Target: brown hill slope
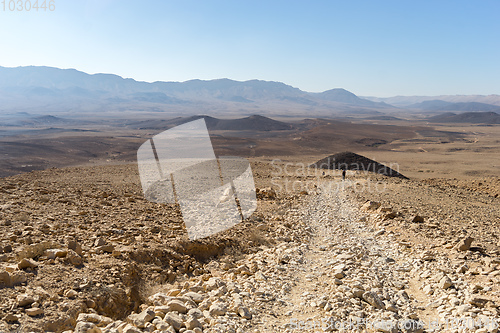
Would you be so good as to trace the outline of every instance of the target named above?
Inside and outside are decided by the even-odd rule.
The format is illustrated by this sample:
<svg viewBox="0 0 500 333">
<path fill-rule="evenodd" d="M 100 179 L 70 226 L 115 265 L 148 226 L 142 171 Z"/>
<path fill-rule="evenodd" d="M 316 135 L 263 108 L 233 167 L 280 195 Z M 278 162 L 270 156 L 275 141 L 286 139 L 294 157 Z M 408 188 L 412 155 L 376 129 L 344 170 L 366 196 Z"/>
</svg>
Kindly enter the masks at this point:
<svg viewBox="0 0 500 333">
<path fill-rule="evenodd" d="M 178 117 L 173 119 L 161 120 L 148 120 L 131 123 L 128 126 L 132 128 L 141 129 L 167 129 L 171 127 L 176 126 L 192 121 L 204 118 L 208 129 L 209 130 L 234 130 L 239 131 L 243 130 L 252 131 L 272 131 L 289 130 L 293 128 L 293 125 L 266 117 L 258 115 L 253 115 L 248 117 L 233 119 L 221 119 L 209 116 L 201 116 L 183 117 Z"/>
</svg>

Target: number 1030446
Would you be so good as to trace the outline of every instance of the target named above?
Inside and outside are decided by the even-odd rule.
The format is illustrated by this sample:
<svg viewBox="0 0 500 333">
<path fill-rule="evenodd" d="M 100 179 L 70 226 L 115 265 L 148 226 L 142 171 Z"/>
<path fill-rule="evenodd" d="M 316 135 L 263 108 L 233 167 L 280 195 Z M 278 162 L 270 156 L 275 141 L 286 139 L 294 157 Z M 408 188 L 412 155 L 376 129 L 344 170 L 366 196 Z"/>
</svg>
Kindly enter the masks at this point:
<svg viewBox="0 0 500 333">
<path fill-rule="evenodd" d="M 27 12 L 32 11 L 55 11 L 55 0 L 2 0 L 0 3 L 0 11 L 9 11 L 13 12 L 16 11 L 20 12 L 25 11 Z"/>
</svg>

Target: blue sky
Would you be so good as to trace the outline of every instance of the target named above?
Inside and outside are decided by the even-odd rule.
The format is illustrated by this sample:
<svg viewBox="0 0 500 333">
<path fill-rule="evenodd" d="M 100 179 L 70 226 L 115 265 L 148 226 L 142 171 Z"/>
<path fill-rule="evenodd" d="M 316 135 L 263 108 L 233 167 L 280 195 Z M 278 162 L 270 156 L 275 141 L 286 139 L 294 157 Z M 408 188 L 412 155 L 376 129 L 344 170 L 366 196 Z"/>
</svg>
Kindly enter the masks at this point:
<svg viewBox="0 0 500 333">
<path fill-rule="evenodd" d="M 111 73 L 144 81 L 183 81 L 196 78 L 203 79 L 228 78 L 238 80 L 260 79 L 283 82 L 306 91 L 315 92 L 341 87 L 363 96 L 466 94 L 500 94 L 500 0 L 463 1 L 387 1 L 383 0 L 303 1 L 239 1 L 201 1 L 55 0 L 55 11 L 10 11 L 0 3 L 0 66 L 10 67 L 32 65 L 43 65 L 64 68 L 74 68 L 90 73 Z"/>
</svg>

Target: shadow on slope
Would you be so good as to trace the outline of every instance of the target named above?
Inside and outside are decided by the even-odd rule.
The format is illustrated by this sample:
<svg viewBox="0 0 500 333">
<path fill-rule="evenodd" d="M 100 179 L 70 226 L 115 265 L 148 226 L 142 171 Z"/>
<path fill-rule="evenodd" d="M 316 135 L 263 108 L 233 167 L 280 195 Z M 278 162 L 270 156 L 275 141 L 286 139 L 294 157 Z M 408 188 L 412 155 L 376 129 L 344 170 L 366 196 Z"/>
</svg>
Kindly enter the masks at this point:
<svg viewBox="0 0 500 333">
<path fill-rule="evenodd" d="M 352 152 L 342 152 L 324 158 L 315 163 L 311 164 L 310 167 L 314 167 L 322 169 L 328 169 L 349 170 L 371 172 L 390 177 L 396 177 L 404 179 L 409 179 L 409 178 L 390 168 L 382 164 L 363 156 Z"/>
</svg>

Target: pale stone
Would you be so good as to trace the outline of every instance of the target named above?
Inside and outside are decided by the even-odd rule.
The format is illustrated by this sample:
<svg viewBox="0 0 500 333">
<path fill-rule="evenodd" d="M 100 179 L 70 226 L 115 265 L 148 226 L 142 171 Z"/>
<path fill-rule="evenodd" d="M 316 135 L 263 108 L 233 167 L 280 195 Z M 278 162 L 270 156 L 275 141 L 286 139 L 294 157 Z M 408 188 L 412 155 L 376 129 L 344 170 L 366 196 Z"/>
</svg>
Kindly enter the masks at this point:
<svg viewBox="0 0 500 333">
<path fill-rule="evenodd" d="M 30 295 L 25 294 L 21 294 L 17 296 L 17 298 L 18 306 L 25 307 L 35 302 L 35 299 Z"/>
<path fill-rule="evenodd" d="M 144 328 L 147 322 L 149 322 L 155 318 L 155 312 L 150 308 L 147 309 L 138 314 L 133 314 L 128 316 L 128 320 L 129 320 L 136 326 L 140 328 Z"/>
<path fill-rule="evenodd" d="M 97 327 L 94 323 L 88 322 L 78 322 L 75 328 L 75 329 L 74 333 L 101 333 L 101 329 Z"/>
<path fill-rule="evenodd" d="M 43 314 L 44 312 L 43 310 L 37 307 L 33 307 L 25 310 L 25 313 L 30 316 L 37 316 Z"/>
<path fill-rule="evenodd" d="M 450 278 L 448 276 L 444 276 L 439 282 L 439 287 L 443 289 L 447 289 L 452 286 L 452 282 Z"/>
<path fill-rule="evenodd" d="M 169 311 L 176 311 L 180 313 L 185 313 L 187 312 L 187 308 L 181 301 L 177 300 L 173 300 L 166 304 L 169 309 Z"/>
<path fill-rule="evenodd" d="M 203 295 L 196 292 L 187 292 L 187 293 L 183 295 L 186 296 L 192 299 L 197 304 L 202 302 L 204 298 L 204 296 Z"/>
<path fill-rule="evenodd" d="M 175 330 L 179 330 L 181 327 L 183 323 L 182 319 L 177 315 L 174 313 L 167 313 L 164 318 L 163 320 L 171 325 Z"/>
<path fill-rule="evenodd" d="M 212 304 L 209 309 L 209 312 L 211 316 L 221 316 L 225 314 L 227 312 L 227 308 L 225 304 L 218 302 L 213 304 Z"/>
<path fill-rule="evenodd" d="M 189 317 L 188 318 L 184 323 L 187 329 L 190 330 L 191 330 L 197 327 L 200 328 L 202 328 L 202 325 L 197 318 Z"/>
</svg>

